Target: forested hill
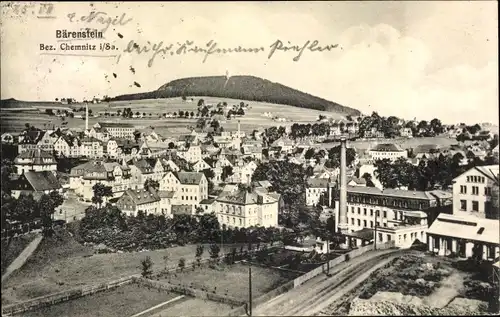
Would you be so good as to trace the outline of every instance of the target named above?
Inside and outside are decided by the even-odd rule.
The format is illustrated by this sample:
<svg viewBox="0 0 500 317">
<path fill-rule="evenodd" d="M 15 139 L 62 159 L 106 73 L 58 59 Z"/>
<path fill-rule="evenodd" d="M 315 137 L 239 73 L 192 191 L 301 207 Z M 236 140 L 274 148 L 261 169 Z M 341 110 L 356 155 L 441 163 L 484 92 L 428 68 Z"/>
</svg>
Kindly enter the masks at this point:
<svg viewBox="0 0 500 317">
<path fill-rule="evenodd" d="M 114 100 L 132 100 L 145 99 L 166 98 L 186 96 L 205 96 L 274 103 L 287 105 L 311 109 L 327 111 L 356 116 L 360 115 L 360 111 L 293 89 L 289 87 L 260 78 L 252 76 L 231 76 L 228 81 L 225 76 L 210 76 L 208 77 L 199 77 L 185 78 L 172 81 L 162 86 L 156 91 L 134 94 L 122 95 L 111 99 Z"/>
</svg>

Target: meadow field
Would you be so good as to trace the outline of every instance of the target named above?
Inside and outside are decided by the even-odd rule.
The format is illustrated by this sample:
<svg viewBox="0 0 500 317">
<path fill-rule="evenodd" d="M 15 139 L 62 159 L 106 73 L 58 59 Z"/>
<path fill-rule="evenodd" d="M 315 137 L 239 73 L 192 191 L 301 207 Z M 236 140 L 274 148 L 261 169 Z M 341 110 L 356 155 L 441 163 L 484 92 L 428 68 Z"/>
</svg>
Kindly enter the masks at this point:
<svg viewBox="0 0 500 317">
<path fill-rule="evenodd" d="M 248 288 L 249 270 L 249 265 L 236 263 L 229 265 L 224 264 L 213 267 L 205 265 L 198 267 L 193 270 L 187 270 L 183 272 L 178 272 L 160 278 L 160 282 L 163 281 L 173 284 L 179 284 L 189 286 L 196 289 L 205 289 L 209 292 L 215 292 L 221 295 L 228 295 L 238 300 L 243 301 L 247 300 L 249 292 Z M 284 272 L 276 269 L 261 267 L 252 265 L 252 295 L 256 298 L 278 287 L 299 276 L 299 273 Z"/>
<path fill-rule="evenodd" d="M 153 269 L 156 273 L 166 267 L 171 268 L 177 267 L 179 259 L 184 258 L 188 264 L 195 260 L 196 245 L 177 246 L 165 249 L 150 251 L 101 254 L 95 254 L 92 247 L 79 244 L 75 239 L 66 232 L 59 232 L 56 236 L 42 240 L 37 249 L 22 268 L 12 274 L 7 280 L 2 283 L 2 304 L 10 304 L 71 289 L 80 286 L 91 285 L 141 273 L 140 263 L 146 256 L 150 256 L 154 264 Z M 229 253 L 232 247 L 239 249 L 242 245 L 232 244 L 223 244 L 223 253 Z M 163 256 L 169 254 L 169 263 L 164 263 Z M 205 251 L 204 258 L 208 258 L 209 254 Z M 208 250 L 209 246 L 205 244 L 205 249 Z M 242 248 L 247 249 L 246 243 Z"/>
<path fill-rule="evenodd" d="M 213 301 L 201 299 L 199 298 L 185 297 L 182 299 L 174 302 L 164 309 L 150 316 L 151 317 L 183 316 L 223 316 L 233 309 L 230 305 L 225 304 Z"/>
<path fill-rule="evenodd" d="M 239 104 L 242 100 L 208 97 L 193 97 L 193 101 L 184 101 L 180 98 L 156 99 L 129 101 L 120 101 L 88 105 L 94 114 L 105 111 L 113 111 L 131 108 L 133 112 L 146 113 L 148 118 L 136 119 L 127 119 L 115 117 L 89 118 L 89 124 L 93 125 L 97 122 L 121 122 L 134 124 L 138 129 L 152 127 L 166 137 L 173 137 L 192 131 L 187 127 L 196 125 L 196 119 L 165 118 L 161 120 L 158 116 L 168 112 L 191 111 L 196 113 L 198 100 L 203 98 L 205 103 L 215 105 L 220 102 L 227 102 L 228 105 Z M 335 119 L 339 119 L 343 116 L 335 113 L 261 102 L 243 101 L 250 106 L 245 111 L 245 115 L 237 119 L 227 120 L 221 124 L 227 130 L 237 130 L 237 120 L 241 122 L 241 131 L 250 132 L 260 127 L 281 126 L 286 126 L 296 123 L 304 123 L 316 121 L 320 114 Z M 17 111 L 7 108 L 1 110 L 0 117 L 2 131 L 21 131 L 27 122 L 40 128 L 62 125 L 63 119 L 35 111 Z M 84 129 L 85 121 L 80 118 L 66 118 L 67 127 Z M 285 118 L 287 122 L 278 122 L 263 116 L 263 112 L 270 112 L 274 115 Z M 36 103 L 20 103 L 25 107 L 36 107 Z M 84 106 L 83 104 L 73 104 L 72 109 Z M 64 106 L 54 102 L 54 107 L 62 107 Z M 42 107 L 48 107 L 45 103 Z"/>
<path fill-rule="evenodd" d="M 135 283 L 131 283 L 114 289 L 97 293 L 46 307 L 34 311 L 22 313 L 26 317 L 57 317 L 61 316 L 74 317 L 128 317 L 142 312 L 152 307 L 173 299 L 180 295 L 141 286 Z"/>
<path fill-rule="evenodd" d="M 407 138 L 383 139 L 360 140 L 350 141 L 346 142 L 348 147 L 353 147 L 357 149 L 362 151 L 367 150 L 379 144 L 395 144 L 399 145 L 403 149 L 415 148 L 420 145 L 435 144 L 442 147 L 447 147 L 458 144 L 458 140 L 444 136 L 437 136 L 435 137 Z M 315 145 L 316 147 L 321 148 L 328 149 L 340 145 L 340 142 L 333 142 L 329 143 L 320 143 Z"/>
</svg>

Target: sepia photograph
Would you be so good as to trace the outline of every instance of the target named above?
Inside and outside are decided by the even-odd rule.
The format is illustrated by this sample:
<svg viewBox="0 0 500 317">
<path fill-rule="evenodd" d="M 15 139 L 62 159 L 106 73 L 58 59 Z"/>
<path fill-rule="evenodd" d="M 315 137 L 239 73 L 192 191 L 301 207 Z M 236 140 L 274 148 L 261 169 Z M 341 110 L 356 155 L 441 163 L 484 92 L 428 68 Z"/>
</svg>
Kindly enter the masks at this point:
<svg viewBox="0 0 500 317">
<path fill-rule="evenodd" d="M 95 2 L 3 1 L 0 5 L 1 265 L 1 317 L 309 316 L 365 316 L 498 315 L 500 306 L 500 275 L 498 1 L 333 1 Z"/>
</svg>

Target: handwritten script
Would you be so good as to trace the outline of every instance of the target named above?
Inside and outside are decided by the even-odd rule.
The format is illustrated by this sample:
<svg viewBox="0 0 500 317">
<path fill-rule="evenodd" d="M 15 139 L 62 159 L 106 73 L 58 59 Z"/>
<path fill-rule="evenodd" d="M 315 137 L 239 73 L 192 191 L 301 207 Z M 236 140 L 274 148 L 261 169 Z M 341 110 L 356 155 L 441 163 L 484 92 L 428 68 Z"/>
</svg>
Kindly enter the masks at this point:
<svg viewBox="0 0 500 317">
<path fill-rule="evenodd" d="M 202 63 L 206 62 L 209 56 L 217 55 L 236 54 L 245 53 L 258 54 L 268 52 L 267 58 L 270 59 L 280 52 L 290 52 L 294 53 L 293 61 L 298 62 L 302 56 L 306 51 L 311 52 L 319 52 L 330 51 L 338 47 L 338 44 L 332 45 L 320 45 L 319 41 L 315 40 L 313 41 L 309 40 L 299 45 L 294 45 L 290 42 L 284 43 L 279 39 L 267 47 L 244 47 L 240 46 L 234 47 L 221 47 L 216 41 L 211 40 L 204 45 L 198 45 L 193 41 L 186 41 L 182 43 L 178 42 L 174 44 L 161 41 L 156 43 L 152 43 L 148 42 L 141 45 L 132 39 L 122 53 L 142 55 L 149 55 L 148 67 L 152 67 L 155 60 L 158 56 L 165 58 L 165 56 L 174 56 L 190 54 L 200 54 L 202 57 Z"/>
<path fill-rule="evenodd" d="M 83 22 L 88 24 L 93 23 L 104 25 L 104 29 L 99 30 L 104 33 L 108 30 L 110 26 L 123 26 L 127 24 L 133 20 L 132 18 L 128 18 L 124 12 L 121 16 L 110 17 L 106 12 L 98 11 L 93 11 L 88 14 L 81 16 L 77 16 L 76 13 L 69 13 L 67 16 L 70 22 Z"/>
</svg>

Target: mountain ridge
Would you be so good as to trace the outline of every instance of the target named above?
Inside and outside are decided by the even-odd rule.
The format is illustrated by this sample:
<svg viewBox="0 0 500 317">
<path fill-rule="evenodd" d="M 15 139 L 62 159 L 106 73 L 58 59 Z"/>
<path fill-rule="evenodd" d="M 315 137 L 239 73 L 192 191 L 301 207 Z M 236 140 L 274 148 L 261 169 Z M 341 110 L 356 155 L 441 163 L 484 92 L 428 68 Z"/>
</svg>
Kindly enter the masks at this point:
<svg viewBox="0 0 500 317">
<path fill-rule="evenodd" d="M 157 90 L 149 92 L 121 95 L 110 99 L 113 101 L 149 99 L 178 97 L 187 96 L 201 96 L 227 98 L 286 105 L 303 108 L 340 113 L 341 114 L 358 116 L 362 113 L 358 110 L 291 88 L 287 86 L 254 76 L 232 76 L 228 78 L 225 76 L 205 76 L 203 77 L 189 77 L 173 80 L 159 87 Z"/>
</svg>

